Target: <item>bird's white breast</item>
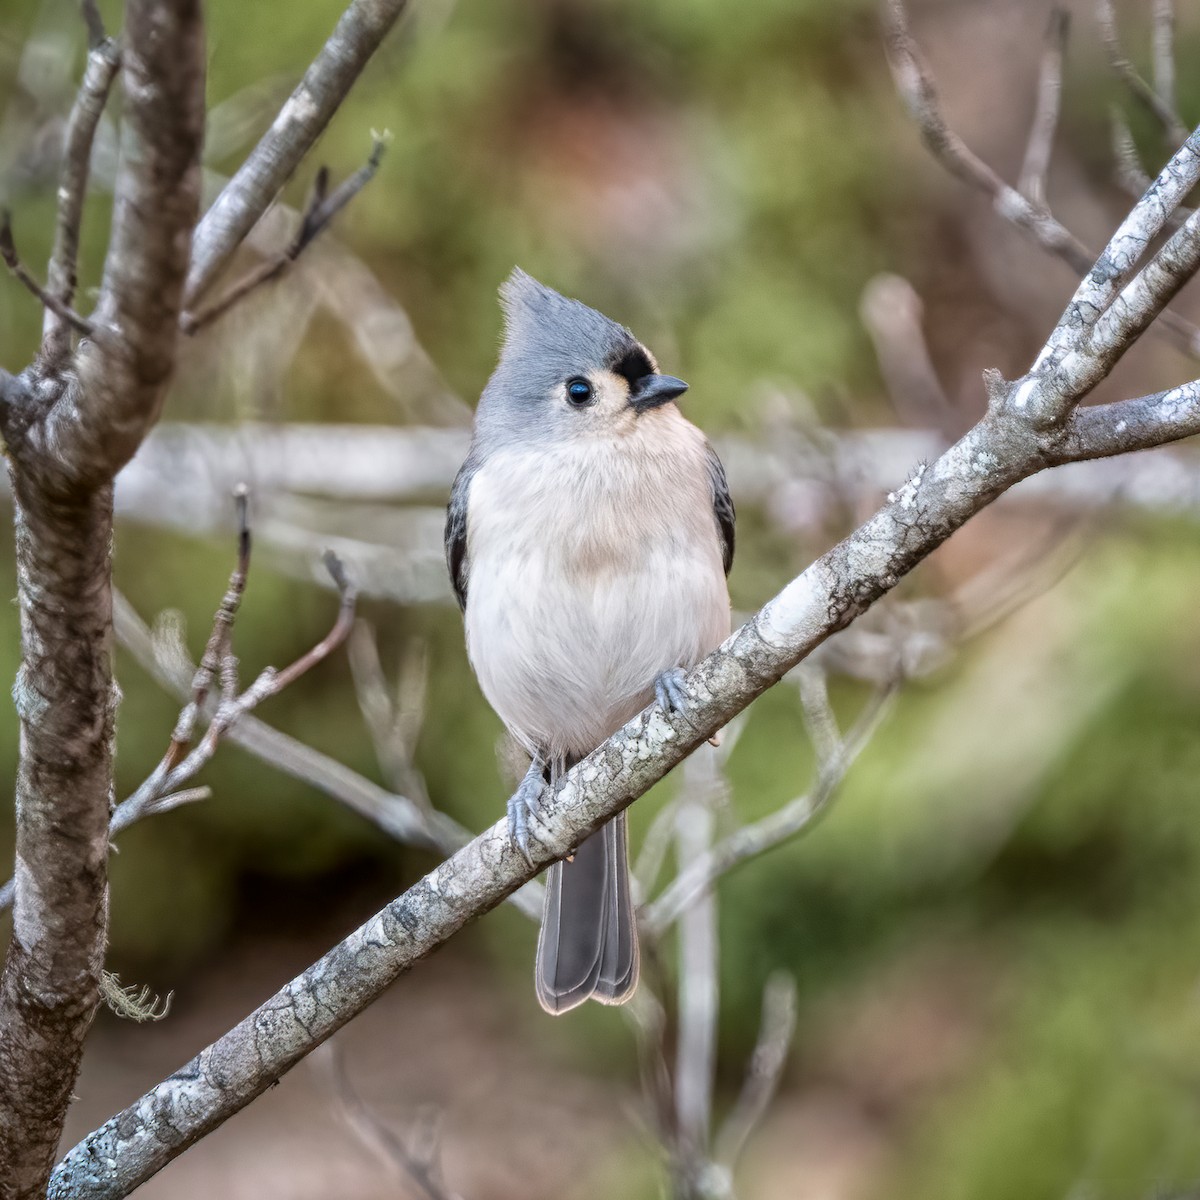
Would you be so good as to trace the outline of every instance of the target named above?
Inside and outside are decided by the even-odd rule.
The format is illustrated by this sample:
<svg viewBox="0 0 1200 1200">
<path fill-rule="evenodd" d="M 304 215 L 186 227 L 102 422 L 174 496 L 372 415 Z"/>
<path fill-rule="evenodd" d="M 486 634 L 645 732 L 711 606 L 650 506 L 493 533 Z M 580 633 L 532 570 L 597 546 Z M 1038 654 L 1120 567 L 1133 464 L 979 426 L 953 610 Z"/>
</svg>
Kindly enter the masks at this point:
<svg viewBox="0 0 1200 1200">
<path fill-rule="evenodd" d="M 466 624 L 468 652 L 486 698 L 527 749 L 555 755 L 587 753 L 652 699 L 654 677 L 668 668 L 693 665 L 729 634 L 729 606 L 702 434 L 670 405 L 640 418 L 632 432 L 620 436 L 581 439 L 547 449 L 504 449 L 490 455 L 471 481 L 468 503 L 468 590 Z"/>
</svg>

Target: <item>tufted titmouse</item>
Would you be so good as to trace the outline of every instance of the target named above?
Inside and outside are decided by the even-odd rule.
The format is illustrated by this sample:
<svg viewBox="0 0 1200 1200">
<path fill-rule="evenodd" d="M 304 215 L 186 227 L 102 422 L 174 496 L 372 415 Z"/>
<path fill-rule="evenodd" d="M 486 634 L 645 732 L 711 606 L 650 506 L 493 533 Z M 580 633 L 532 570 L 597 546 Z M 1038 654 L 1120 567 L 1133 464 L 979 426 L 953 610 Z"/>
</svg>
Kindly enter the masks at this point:
<svg viewBox="0 0 1200 1200">
<path fill-rule="evenodd" d="M 514 843 L 528 856 L 531 822 L 546 786 L 655 698 L 666 708 L 684 708 L 683 676 L 731 630 L 726 579 L 734 550 L 734 512 L 721 462 L 704 436 L 672 403 L 688 385 L 659 371 L 653 358 L 625 327 L 515 270 L 500 290 L 507 325 L 500 358 L 478 404 L 471 449 L 452 487 L 445 538 L 449 570 L 464 616 L 469 657 L 487 700 L 533 761 L 508 808 Z M 535 972 L 538 1000 L 551 1013 L 565 1012 L 590 997 L 615 1005 L 629 999 L 638 981 L 638 949 L 628 874 L 626 816 L 623 812 L 580 845 L 570 860 L 550 867 Z"/>
</svg>

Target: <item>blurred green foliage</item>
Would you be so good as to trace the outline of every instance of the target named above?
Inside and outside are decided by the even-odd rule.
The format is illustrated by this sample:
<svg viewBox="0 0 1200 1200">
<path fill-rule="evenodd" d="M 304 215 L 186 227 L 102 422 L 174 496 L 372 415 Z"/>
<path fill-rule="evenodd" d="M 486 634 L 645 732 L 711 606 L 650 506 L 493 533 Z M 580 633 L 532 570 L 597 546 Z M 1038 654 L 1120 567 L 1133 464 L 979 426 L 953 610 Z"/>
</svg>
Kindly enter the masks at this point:
<svg viewBox="0 0 1200 1200">
<path fill-rule="evenodd" d="M 730 1095 L 755 1033 L 763 981 L 777 967 L 797 976 L 801 1006 L 793 1084 L 847 1071 L 869 1105 L 889 1058 L 830 1068 L 843 1013 L 873 994 L 887 1002 L 894 969 L 943 950 L 925 986 L 960 1000 L 969 1046 L 958 1063 L 883 1105 L 894 1148 L 879 1196 L 982 1200 L 1135 1197 L 1200 1177 L 1200 1026 L 1196 990 L 1200 937 L 1200 667 L 1200 533 L 1191 524 L 1144 523 L 1105 532 L 1037 612 L 1051 632 L 1039 644 L 1001 627 L 933 679 L 909 686 L 894 716 L 865 752 L 837 805 L 809 836 L 735 872 L 721 887 L 723 1063 Z M 419 337 L 454 388 L 474 397 L 491 369 L 499 325 L 494 288 L 515 262 L 628 321 L 693 385 L 688 406 L 708 429 L 755 425 L 747 399 L 762 380 L 798 388 L 835 416 L 853 395 L 855 420 L 878 413 L 876 370 L 855 310 L 864 282 L 880 268 L 914 269 L 936 236 L 928 179 L 895 110 L 867 0 L 753 0 L 731 9 L 715 0 L 464 1 L 430 11 L 379 56 L 287 193 L 298 203 L 319 161 L 344 178 L 366 157 L 372 127 L 394 136 L 380 176 L 354 203 L 337 229 L 410 312 Z M 131 829 L 113 861 L 112 964 L 127 977 L 172 986 L 236 935 L 275 922 L 354 923 L 428 864 L 322 797 L 227 746 L 204 775 L 215 797 Z M 506 791 L 492 750 L 501 730 L 470 679 L 456 612 L 368 607 L 389 663 L 412 634 L 428 640 L 433 668 L 420 758 L 434 803 L 476 828 L 497 817 Z M 211 104 L 233 103 L 251 83 L 286 92 L 336 19 L 342 0 L 279 4 L 209 3 Z M 124 526 L 117 542 L 117 581 L 144 614 L 181 609 L 197 655 L 229 569 L 232 549 Z M 794 694 L 780 688 L 761 699 L 731 762 L 735 814 L 751 819 L 802 791 L 812 765 Z M 281 420 L 394 421 L 399 414 L 355 361 L 344 331 L 318 323 L 289 371 Z M 334 601 L 256 566 L 235 636 L 245 677 L 305 651 L 329 625 Z M 264 708 L 263 716 L 359 770 L 378 774 L 341 658 Z M 120 795 L 141 781 L 165 746 L 178 708 L 121 655 Z M 746 511 L 732 585 L 738 605 L 756 605 L 802 564 L 804 553 Z M 628 1033 L 607 1011 L 592 1007 L 544 1032 L 568 1059 L 627 1070 Z M 15 63 L 30 31 L 75 19 L 67 0 L 8 0 L 0 17 L 0 104 L 21 108 Z M 506 911 L 485 921 L 471 945 L 509 987 L 527 989 L 534 930 Z M 44 262 L 51 230 L 53 183 L 19 174 L 8 156 L 7 194 L 26 261 Z M 1068 110 L 1068 131 L 1098 173 L 1105 153 L 1100 76 L 1082 74 Z M 17 286 L 0 286 L 4 364 L 12 368 L 33 350 L 40 316 Z M 644 181 L 651 219 L 612 215 L 602 202 L 608 174 Z M 168 415 L 228 420 L 236 403 L 183 382 Z M 109 199 L 99 189 L 89 205 L 83 284 L 98 282 Z M 0 623 L 0 678 L 16 673 L 18 632 L 12 607 Z M 938 1061 L 939 1035 L 910 1033 L 897 1012 L 893 1041 Z M 12 714 L 0 722 L 0 761 L 11 778 L 17 732 Z M 634 828 L 642 830 L 670 784 L 636 806 Z M 847 684 L 834 697 L 848 720 L 864 696 Z M 4 594 L 14 594 L 9 555 L 0 556 Z M 208 165 L 227 174 L 245 146 Z"/>
</svg>

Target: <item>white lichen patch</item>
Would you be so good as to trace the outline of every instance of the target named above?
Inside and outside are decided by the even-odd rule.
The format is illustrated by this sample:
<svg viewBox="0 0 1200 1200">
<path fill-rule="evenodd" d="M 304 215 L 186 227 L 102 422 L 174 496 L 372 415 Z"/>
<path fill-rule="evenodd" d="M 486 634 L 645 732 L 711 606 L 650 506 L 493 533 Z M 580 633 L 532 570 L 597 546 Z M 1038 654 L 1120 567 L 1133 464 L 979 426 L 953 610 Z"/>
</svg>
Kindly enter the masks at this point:
<svg viewBox="0 0 1200 1200">
<path fill-rule="evenodd" d="M 901 508 L 906 509 L 913 507 L 927 468 L 927 464 L 921 463 L 917 467 L 912 475 L 897 492 L 889 493 L 889 503 L 898 504 Z"/>
<path fill-rule="evenodd" d="M 1001 462 L 996 455 L 986 450 L 981 450 L 971 454 L 966 462 L 966 473 L 975 476 L 986 476 L 991 474 L 999 468 Z"/>
<path fill-rule="evenodd" d="M 1023 410 L 1037 387 L 1037 378 L 1031 375 L 1019 385 L 1014 396 L 1013 404 L 1016 409 Z"/>
<path fill-rule="evenodd" d="M 293 124 L 306 125 L 318 117 L 318 109 L 307 88 L 300 87 L 283 105 L 273 125 L 273 129 L 278 133 Z"/>
<path fill-rule="evenodd" d="M 34 952 L 45 937 L 46 930 L 40 919 L 42 905 L 35 875 L 21 855 L 15 857 L 14 878 L 13 937 L 28 952 Z"/>
<path fill-rule="evenodd" d="M 822 622 L 827 602 L 820 584 L 816 567 L 811 566 L 785 587 L 759 614 L 756 625 L 759 635 L 767 644 L 777 648 L 789 647 L 806 640 L 817 632 Z"/>
</svg>

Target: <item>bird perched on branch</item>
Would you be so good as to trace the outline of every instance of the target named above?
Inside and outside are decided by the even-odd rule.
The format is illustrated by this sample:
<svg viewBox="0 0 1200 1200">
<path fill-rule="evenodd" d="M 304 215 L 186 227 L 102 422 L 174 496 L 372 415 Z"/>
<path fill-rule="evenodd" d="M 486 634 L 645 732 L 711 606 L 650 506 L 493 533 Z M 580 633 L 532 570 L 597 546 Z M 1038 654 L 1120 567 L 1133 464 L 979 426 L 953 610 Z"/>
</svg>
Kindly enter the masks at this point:
<svg viewBox="0 0 1200 1200">
<path fill-rule="evenodd" d="M 517 269 L 500 288 L 507 325 L 499 362 L 479 401 L 470 451 L 452 487 L 445 538 L 448 566 L 465 621 L 468 654 L 485 696 L 532 762 L 508 809 L 513 842 L 528 857 L 539 805 L 553 781 L 654 699 L 668 710 L 686 709 L 685 673 L 729 635 L 730 607 L 726 581 L 734 550 L 734 512 L 721 462 L 699 429 L 686 420 L 675 403 L 688 385 L 659 371 L 653 357 L 630 331 L 576 300 L 566 298 Z M 627 862 L 627 823 L 623 812 L 579 846 L 569 860 L 550 867 L 535 973 L 538 999 L 547 1011 L 561 1014 L 590 997 L 612 1005 L 626 1001 L 636 988 L 639 957 Z"/>
</svg>

